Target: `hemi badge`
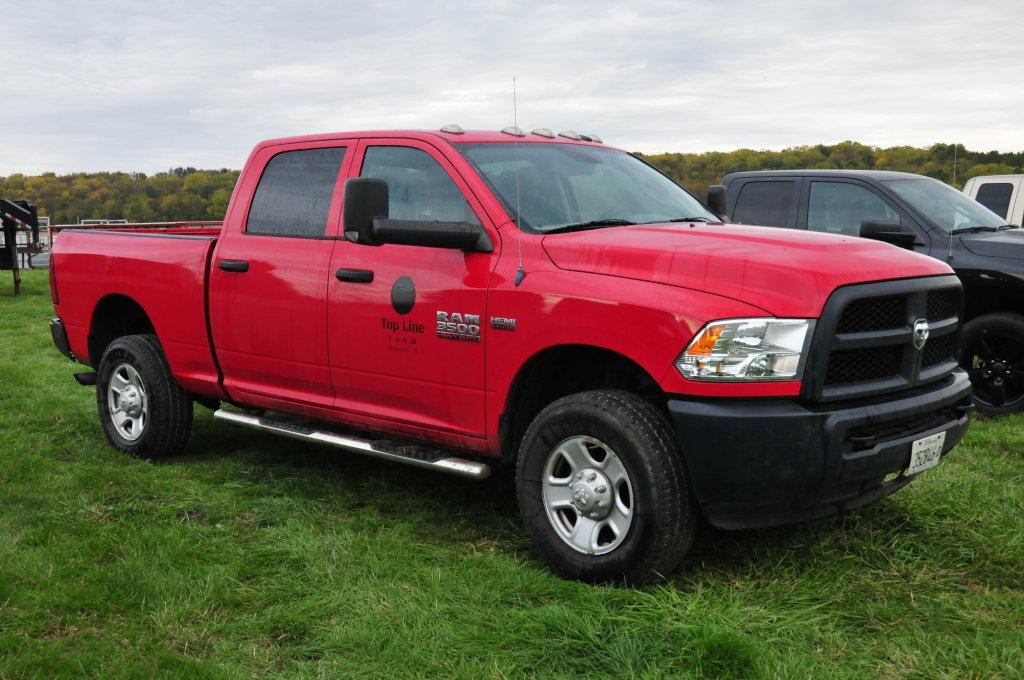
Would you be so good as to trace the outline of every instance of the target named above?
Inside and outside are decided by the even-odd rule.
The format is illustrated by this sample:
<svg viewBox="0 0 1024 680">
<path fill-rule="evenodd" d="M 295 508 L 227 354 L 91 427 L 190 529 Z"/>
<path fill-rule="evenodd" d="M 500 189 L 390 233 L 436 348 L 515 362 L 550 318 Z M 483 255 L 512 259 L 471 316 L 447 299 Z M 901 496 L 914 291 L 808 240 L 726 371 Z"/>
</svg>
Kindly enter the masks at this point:
<svg viewBox="0 0 1024 680">
<path fill-rule="evenodd" d="M 497 317 L 490 317 L 490 326 L 495 329 L 502 330 L 508 330 L 512 331 L 516 330 L 516 326 L 517 322 L 515 318 Z"/>
</svg>

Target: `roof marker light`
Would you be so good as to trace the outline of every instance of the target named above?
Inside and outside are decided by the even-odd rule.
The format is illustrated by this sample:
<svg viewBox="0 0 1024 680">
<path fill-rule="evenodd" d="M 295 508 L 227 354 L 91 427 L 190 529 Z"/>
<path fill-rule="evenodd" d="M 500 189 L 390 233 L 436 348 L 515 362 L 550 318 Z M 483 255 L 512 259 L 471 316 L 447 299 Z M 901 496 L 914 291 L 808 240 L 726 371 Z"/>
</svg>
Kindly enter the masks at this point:
<svg viewBox="0 0 1024 680">
<path fill-rule="evenodd" d="M 550 129 L 546 128 L 539 128 L 534 130 L 533 130 L 531 134 L 540 136 L 548 138 L 554 138 L 555 134 Z"/>
<path fill-rule="evenodd" d="M 574 140 L 581 141 L 581 137 L 579 133 L 574 131 L 568 130 L 560 132 L 558 136 Z"/>
<path fill-rule="evenodd" d="M 440 131 L 451 134 L 464 134 L 465 130 L 461 126 L 457 124 L 448 124 L 441 128 Z"/>
<path fill-rule="evenodd" d="M 510 126 L 502 129 L 501 131 L 502 133 L 512 135 L 517 137 L 521 137 L 525 136 L 525 132 L 517 126 Z"/>
<path fill-rule="evenodd" d="M 594 143 L 602 144 L 603 142 L 602 138 L 597 135 L 593 134 L 588 134 L 587 136 L 589 137 L 591 141 L 596 142 Z"/>
</svg>

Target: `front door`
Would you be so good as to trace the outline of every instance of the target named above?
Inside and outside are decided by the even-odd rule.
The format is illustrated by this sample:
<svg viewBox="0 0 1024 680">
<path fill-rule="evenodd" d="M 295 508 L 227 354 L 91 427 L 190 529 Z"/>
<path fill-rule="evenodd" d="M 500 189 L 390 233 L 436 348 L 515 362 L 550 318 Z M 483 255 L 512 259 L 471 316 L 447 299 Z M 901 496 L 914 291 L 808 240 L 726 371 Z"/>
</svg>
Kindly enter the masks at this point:
<svg viewBox="0 0 1024 680">
<path fill-rule="evenodd" d="M 337 408 L 381 425 L 397 423 L 474 437 L 484 435 L 484 356 L 487 334 L 485 329 L 487 284 L 497 256 L 497 237 L 484 212 L 462 178 L 438 150 L 422 142 L 399 139 L 377 139 L 362 141 L 351 174 L 387 180 L 389 187 L 389 215 L 392 219 L 484 223 L 495 243 L 495 253 L 467 253 L 460 250 L 389 244 L 373 247 L 337 240 L 330 267 L 339 277 L 330 283 L 328 321 L 331 366 L 335 377 Z"/>
<path fill-rule="evenodd" d="M 894 223 L 893 229 L 913 232 L 916 239 L 915 250 L 927 255 L 930 239 L 925 232 L 914 226 L 913 221 L 898 208 L 868 185 L 854 180 L 836 179 L 825 180 L 811 177 L 808 183 L 803 220 L 808 230 L 851 236 L 860 236 L 862 222 L 866 220 L 888 221 Z"/>
<path fill-rule="evenodd" d="M 295 410 L 308 405 L 331 408 L 334 396 L 328 360 L 326 314 L 330 258 L 340 214 L 340 182 L 347 149 L 335 143 L 321 142 L 321 146 L 301 144 L 261 149 L 250 162 L 248 174 L 239 181 L 238 195 L 223 228 L 222 240 L 211 265 L 210 288 L 211 329 L 227 392 L 234 398 L 257 406 Z"/>
</svg>

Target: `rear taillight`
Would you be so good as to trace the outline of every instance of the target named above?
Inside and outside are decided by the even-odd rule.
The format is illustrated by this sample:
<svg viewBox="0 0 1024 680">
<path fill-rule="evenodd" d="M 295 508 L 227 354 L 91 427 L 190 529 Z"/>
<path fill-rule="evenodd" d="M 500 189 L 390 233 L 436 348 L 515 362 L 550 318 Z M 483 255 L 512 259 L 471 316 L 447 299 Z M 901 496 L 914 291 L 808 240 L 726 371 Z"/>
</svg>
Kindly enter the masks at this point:
<svg viewBox="0 0 1024 680">
<path fill-rule="evenodd" d="M 59 305 L 59 298 L 57 288 L 55 266 L 54 259 L 51 254 L 49 265 L 49 280 L 52 303 L 55 305 Z"/>
</svg>

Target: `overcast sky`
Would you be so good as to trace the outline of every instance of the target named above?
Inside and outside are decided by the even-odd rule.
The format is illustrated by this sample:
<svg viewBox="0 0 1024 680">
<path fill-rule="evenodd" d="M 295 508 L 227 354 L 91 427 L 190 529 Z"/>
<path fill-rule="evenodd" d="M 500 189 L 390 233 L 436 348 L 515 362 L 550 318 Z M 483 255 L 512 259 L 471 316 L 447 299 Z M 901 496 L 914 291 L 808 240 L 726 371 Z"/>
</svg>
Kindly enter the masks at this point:
<svg viewBox="0 0 1024 680">
<path fill-rule="evenodd" d="M 596 132 L 612 145 L 647 152 L 778 148 L 851 139 L 879 146 L 957 141 L 973 149 L 1024 150 L 1024 43 L 1019 2 L 788 2 L 784 1 L 606 2 L 591 0 L 552 4 L 504 2 L 229 2 L 182 0 L 167 3 L 0 0 L 0 94 L 0 174 L 100 170 L 160 171 L 175 166 L 240 168 L 250 147 L 261 138 L 326 131 L 375 128 L 436 128 L 453 121 L 469 128 L 498 129 L 512 122 L 512 76 L 518 79 L 520 126 Z"/>
</svg>

